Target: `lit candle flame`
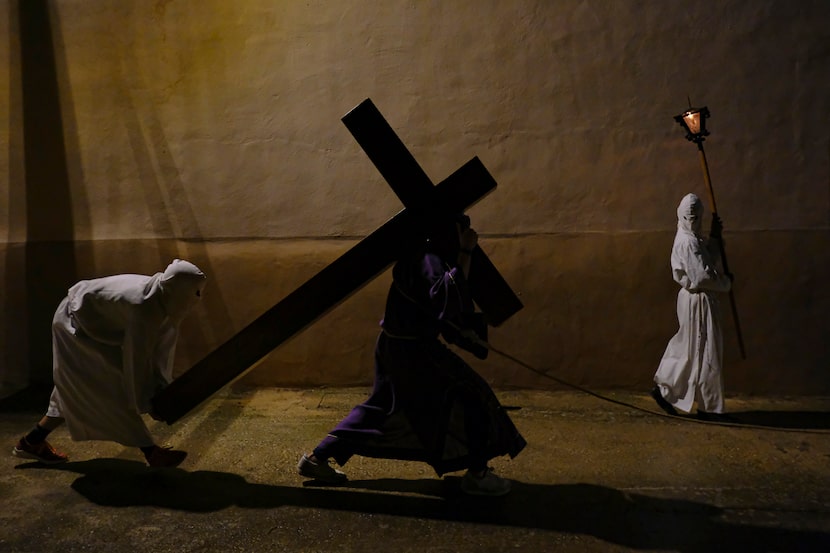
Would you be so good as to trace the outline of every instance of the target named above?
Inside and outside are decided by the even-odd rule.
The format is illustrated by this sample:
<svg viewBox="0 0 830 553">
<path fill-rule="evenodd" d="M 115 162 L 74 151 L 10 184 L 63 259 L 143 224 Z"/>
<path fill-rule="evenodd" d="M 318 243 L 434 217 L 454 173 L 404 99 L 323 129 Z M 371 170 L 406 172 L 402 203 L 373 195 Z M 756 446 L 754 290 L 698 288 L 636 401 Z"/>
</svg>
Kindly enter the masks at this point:
<svg viewBox="0 0 830 553">
<path fill-rule="evenodd" d="M 690 132 L 693 134 L 698 134 L 700 131 L 700 112 L 688 112 L 684 117 L 684 119 Z"/>
</svg>

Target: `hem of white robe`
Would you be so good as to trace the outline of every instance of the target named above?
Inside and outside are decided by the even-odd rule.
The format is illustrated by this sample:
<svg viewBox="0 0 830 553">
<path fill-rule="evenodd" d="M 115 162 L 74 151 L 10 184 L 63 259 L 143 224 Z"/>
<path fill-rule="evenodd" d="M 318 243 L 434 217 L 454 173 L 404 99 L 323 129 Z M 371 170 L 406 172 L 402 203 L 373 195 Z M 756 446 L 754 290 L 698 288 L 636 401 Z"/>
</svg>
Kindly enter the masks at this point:
<svg viewBox="0 0 830 553">
<path fill-rule="evenodd" d="M 668 385 L 657 382 L 654 382 L 658 387 L 663 398 L 675 408 L 687 413 L 691 413 L 692 407 L 694 406 L 695 400 L 690 400 L 685 397 L 674 400 L 670 399 L 671 395 L 666 392 L 671 390 Z M 703 410 L 704 412 L 716 414 L 724 414 L 726 410 L 722 407 L 711 410 L 701 409 L 701 402 L 698 402 L 698 411 Z"/>
</svg>

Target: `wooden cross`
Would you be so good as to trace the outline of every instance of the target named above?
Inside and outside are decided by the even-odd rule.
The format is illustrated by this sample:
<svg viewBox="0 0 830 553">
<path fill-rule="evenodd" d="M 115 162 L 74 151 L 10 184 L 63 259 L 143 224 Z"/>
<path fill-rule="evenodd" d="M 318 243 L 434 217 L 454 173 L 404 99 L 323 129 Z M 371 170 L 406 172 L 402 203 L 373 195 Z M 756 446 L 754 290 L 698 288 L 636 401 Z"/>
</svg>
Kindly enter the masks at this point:
<svg viewBox="0 0 830 553">
<path fill-rule="evenodd" d="M 497 186 L 495 181 L 476 156 L 435 187 L 371 101 L 367 99 L 343 117 L 343 122 L 404 204 L 405 208 L 184 373 L 152 399 L 154 413 L 171 425 L 221 388 L 243 374 L 269 353 L 357 291 L 401 257 L 403 253 L 414 250 L 424 238 L 424 230 L 429 220 L 463 212 Z M 520 301 L 483 251 L 477 246 L 471 258 L 470 283 L 474 301 L 485 314 L 488 324 L 496 327 L 523 307 Z"/>
</svg>

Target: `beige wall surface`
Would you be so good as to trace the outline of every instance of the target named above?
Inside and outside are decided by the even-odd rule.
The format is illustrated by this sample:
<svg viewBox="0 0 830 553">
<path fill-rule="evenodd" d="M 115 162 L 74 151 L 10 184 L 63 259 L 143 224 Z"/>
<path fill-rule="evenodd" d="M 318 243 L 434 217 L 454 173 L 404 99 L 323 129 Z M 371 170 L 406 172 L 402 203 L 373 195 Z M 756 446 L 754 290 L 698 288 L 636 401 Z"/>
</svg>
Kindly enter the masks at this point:
<svg viewBox="0 0 830 553">
<path fill-rule="evenodd" d="M 826 283 L 830 268 L 830 47 L 827 40 L 830 6 L 826 1 L 548 0 L 427 2 L 414 1 L 132 0 L 0 0 L 0 77 L 0 393 L 48 379 L 50 312 L 75 280 L 123 272 L 152 274 L 176 257 L 191 259 L 211 279 L 204 302 L 184 326 L 177 359 L 177 372 L 183 372 L 401 209 L 400 203 L 339 119 L 365 98 L 371 98 L 435 183 L 477 155 L 498 182 L 498 188 L 469 210 L 483 246 L 526 306 L 490 335 L 494 346 L 549 374 L 589 387 L 645 389 L 676 326 L 675 291 L 668 265 L 678 202 L 687 191 L 707 198 L 697 150 L 672 118 L 691 104 L 708 106 L 712 114 L 705 148 L 725 234 L 748 358 L 739 358 L 727 301 L 723 301 L 727 393 L 830 393 L 830 296 Z M 386 272 L 254 366 L 242 380 L 255 385 L 303 386 L 367 384 L 372 379 L 372 350 L 390 276 Z M 497 355 L 473 365 L 494 385 L 548 388 L 558 385 Z"/>
</svg>

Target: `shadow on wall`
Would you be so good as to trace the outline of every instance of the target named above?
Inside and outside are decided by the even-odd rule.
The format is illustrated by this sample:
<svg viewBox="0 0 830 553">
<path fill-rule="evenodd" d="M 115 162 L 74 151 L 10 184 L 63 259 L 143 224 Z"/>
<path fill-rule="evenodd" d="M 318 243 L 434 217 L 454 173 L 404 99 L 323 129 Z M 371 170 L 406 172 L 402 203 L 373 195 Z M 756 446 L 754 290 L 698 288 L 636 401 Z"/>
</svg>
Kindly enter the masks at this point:
<svg viewBox="0 0 830 553">
<path fill-rule="evenodd" d="M 7 348 L 15 347 L 26 352 L 17 358 L 27 374 L 17 376 L 18 384 L 51 382 L 51 351 L 50 326 L 55 307 L 77 275 L 77 265 L 73 245 L 73 218 L 57 72 L 56 51 L 54 47 L 49 5 L 46 0 L 20 0 L 10 3 L 10 21 L 19 23 L 19 72 L 15 71 L 15 59 L 11 63 L 10 83 L 13 91 L 20 90 L 20 96 L 10 95 L 15 101 L 9 107 L 12 121 L 22 112 L 22 148 L 24 179 L 22 183 L 10 180 L 8 209 L 10 214 L 25 214 L 25 241 L 21 249 L 10 244 L 6 256 L 6 298 L 16 298 L 22 311 L 8 315 L 4 325 Z M 12 32 L 11 53 L 18 53 Z M 12 155 L 16 147 L 10 143 Z"/>
<path fill-rule="evenodd" d="M 9 20 L 19 33 L 10 32 L 10 120 L 19 122 L 10 142 L 9 215 L 10 236 L 18 236 L 7 243 L 4 272 L 7 315 L 3 325 L 4 362 L 0 376 L 0 398 L 28 386 L 52 385 L 50 326 L 55 309 L 68 288 L 80 279 L 101 276 L 94 258 L 102 243 L 85 238 L 91 227 L 79 154 L 79 144 L 57 7 L 46 0 L 19 0 L 9 3 Z M 190 259 L 206 272 L 210 281 L 204 309 L 211 314 L 183 327 L 182 339 L 188 341 L 189 350 L 206 353 L 221 337 L 233 333 L 231 318 L 217 286 L 210 286 L 214 271 L 201 238 L 196 217 L 186 199 L 183 187 L 150 98 L 130 96 L 134 86 L 127 73 L 114 77 L 122 107 L 134 161 L 141 173 L 142 189 L 152 217 L 152 231 L 159 237 L 152 246 L 159 262 L 152 271 L 161 271 L 175 257 Z M 119 262 L 126 269 L 111 272 L 143 272 Z M 136 65 L 128 52 L 125 63 Z M 139 121 L 137 110 L 145 115 L 146 121 Z M 154 161 L 161 169 L 153 170 Z"/>
</svg>

